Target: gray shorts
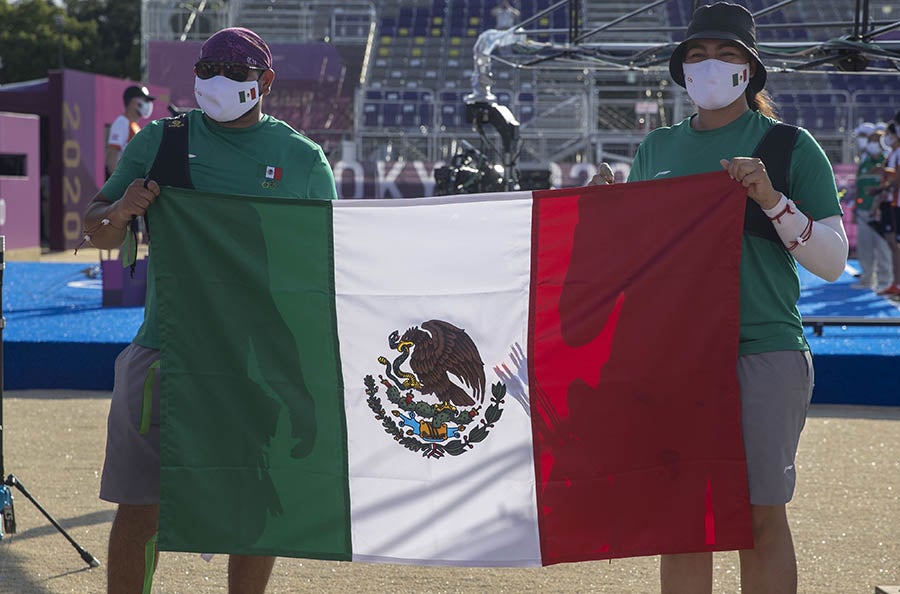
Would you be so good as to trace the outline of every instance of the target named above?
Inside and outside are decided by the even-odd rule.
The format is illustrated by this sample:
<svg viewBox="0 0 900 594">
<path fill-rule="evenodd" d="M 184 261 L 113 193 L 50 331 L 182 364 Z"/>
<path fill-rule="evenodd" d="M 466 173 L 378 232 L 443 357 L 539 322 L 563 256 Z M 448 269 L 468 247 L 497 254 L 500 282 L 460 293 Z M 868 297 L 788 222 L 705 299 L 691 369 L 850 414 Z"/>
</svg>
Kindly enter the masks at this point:
<svg viewBox="0 0 900 594">
<path fill-rule="evenodd" d="M 741 389 L 742 429 L 747 461 L 750 500 L 753 505 L 783 505 L 792 499 L 796 477 L 794 460 L 812 393 L 814 379 L 812 361 L 808 351 L 778 351 L 739 357 L 737 369 Z M 155 370 L 149 428 L 145 435 L 140 432 L 144 385 L 151 365 L 159 359 L 159 352 L 132 343 L 121 352 L 115 362 L 115 380 L 108 421 L 106 456 L 101 481 L 100 498 L 106 501 L 129 504 L 155 504 L 159 502 L 160 443 L 159 430 L 159 369 Z"/>
<path fill-rule="evenodd" d="M 141 434 L 140 427 L 142 415 L 144 386 L 151 365 L 159 359 L 161 352 L 132 343 L 121 352 L 115 361 L 115 379 L 108 420 L 106 455 L 101 479 L 100 498 L 114 503 L 129 504 L 155 504 L 159 502 L 160 452 L 159 392 L 159 369 L 154 370 L 152 397 L 148 431 Z"/>
<path fill-rule="evenodd" d="M 737 369 L 741 390 L 742 430 L 747 462 L 750 502 L 755 505 L 783 505 L 792 499 L 796 479 L 795 456 L 811 399 L 814 380 L 812 360 L 808 351 L 777 351 L 739 357 Z"/>
</svg>

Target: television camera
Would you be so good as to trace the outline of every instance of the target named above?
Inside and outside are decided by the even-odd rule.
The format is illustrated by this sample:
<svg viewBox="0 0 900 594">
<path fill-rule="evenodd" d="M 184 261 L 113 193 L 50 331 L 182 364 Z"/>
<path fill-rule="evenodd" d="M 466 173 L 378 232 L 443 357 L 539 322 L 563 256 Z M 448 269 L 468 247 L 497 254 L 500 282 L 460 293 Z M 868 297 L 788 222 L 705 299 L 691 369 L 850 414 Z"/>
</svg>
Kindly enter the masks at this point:
<svg viewBox="0 0 900 594">
<path fill-rule="evenodd" d="M 492 101 L 473 101 L 466 104 L 466 120 L 472 123 L 482 142 L 481 150 L 465 140 L 460 141 L 461 151 L 451 157 L 449 165 L 435 169 L 435 195 L 442 195 L 520 190 L 516 165 L 519 148 L 519 123 L 509 108 Z M 502 161 L 498 163 L 491 160 L 486 153 L 492 145 L 485 131 L 485 124 L 493 126 L 500 135 Z"/>
</svg>

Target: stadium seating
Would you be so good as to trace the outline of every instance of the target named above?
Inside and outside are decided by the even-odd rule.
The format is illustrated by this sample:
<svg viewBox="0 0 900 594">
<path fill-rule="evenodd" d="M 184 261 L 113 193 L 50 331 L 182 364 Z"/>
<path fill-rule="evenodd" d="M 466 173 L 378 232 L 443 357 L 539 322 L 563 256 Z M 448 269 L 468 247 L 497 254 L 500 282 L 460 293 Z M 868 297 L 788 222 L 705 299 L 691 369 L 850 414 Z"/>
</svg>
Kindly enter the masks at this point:
<svg viewBox="0 0 900 594">
<path fill-rule="evenodd" d="M 419 133 L 440 135 L 438 142 L 446 145 L 444 138 L 471 136 L 471 125 L 465 119 L 465 96 L 472 90 L 473 45 L 479 34 L 495 24 L 491 11 L 497 0 L 382 0 L 378 2 L 377 29 L 371 64 L 364 87 L 357 124 L 360 134 L 372 138 L 397 134 L 408 139 Z M 669 125 L 683 113 L 672 101 L 686 102 L 684 94 L 673 93 L 666 71 L 555 71 L 512 68 L 495 58 L 492 68 L 493 89 L 502 103 L 507 104 L 522 124 L 523 136 L 543 144 L 538 150 L 530 139 L 524 150 L 534 150 L 534 159 L 566 158 L 568 146 L 588 146 L 588 136 L 602 133 L 604 150 L 621 150 L 623 156 L 630 153 L 645 131 L 657 125 Z M 777 59 L 767 54 L 770 73 L 768 89 L 775 98 L 781 119 L 807 127 L 820 137 L 833 159 L 847 154 L 846 134 L 861 120 L 883 120 L 897 110 L 898 76 L 779 72 Z M 791 3 L 758 17 L 758 38 L 762 44 L 789 41 L 816 41 L 845 35 L 854 17 L 852 4 L 839 0 Z M 662 44 L 682 39 L 693 1 L 672 1 L 632 17 L 591 37 L 594 42 L 649 42 Z M 646 6 L 646 0 L 615 0 L 596 2 L 582 0 L 580 31 L 587 32 Z M 567 43 L 569 12 L 556 9 L 528 27 L 546 30 L 528 35 L 531 41 Z M 515 2 L 524 20 L 548 7 L 554 0 L 519 0 Z M 749 0 L 745 3 L 754 13 L 782 4 L 781 0 Z M 659 111 L 639 111 L 638 105 L 658 103 Z M 872 0 L 873 10 L 889 3 L 884 0 Z M 811 23 L 808 27 L 791 27 L 790 23 Z"/>
<path fill-rule="evenodd" d="M 775 98 L 781 119 L 812 129 L 817 135 L 830 136 L 845 135 L 861 121 L 877 121 L 886 119 L 897 109 L 900 92 L 900 78 L 894 74 L 881 75 L 875 74 L 837 73 L 827 74 L 812 71 L 789 74 L 771 74 L 768 88 Z M 854 3 L 835 0 L 810 2 L 797 2 L 761 16 L 757 19 L 758 25 L 758 39 L 761 44 L 788 41 L 811 41 L 837 38 L 847 34 L 854 17 Z M 670 2 L 666 5 L 671 24 L 677 26 L 686 26 L 691 14 L 688 3 Z M 781 0 L 751 0 L 746 4 L 751 11 L 756 12 L 777 5 Z M 786 23 L 808 23 L 808 27 L 790 27 Z M 874 15 L 881 9 L 873 1 Z M 883 2 L 883 8 L 889 8 L 889 3 Z"/>
<path fill-rule="evenodd" d="M 445 159 L 458 138 L 474 138 L 465 116 L 465 97 L 473 88 L 473 45 L 480 34 L 496 24 L 491 12 L 498 0 L 231 0 L 227 3 L 210 3 L 202 16 L 212 24 L 250 26 L 272 43 L 329 41 L 364 48 L 373 34 L 361 78 L 354 71 L 339 83 L 326 80 L 269 98 L 269 104 L 298 128 L 333 139 L 357 141 L 358 155 L 368 159 L 385 152 L 410 158 Z M 669 125 L 693 109 L 682 90 L 674 88 L 664 68 L 645 70 L 516 68 L 494 58 L 492 89 L 522 123 L 523 157 L 538 161 L 595 158 L 595 150 L 629 157 L 645 132 L 658 125 Z M 768 90 L 773 94 L 783 119 L 810 128 L 836 159 L 852 156 L 847 134 L 858 122 L 885 120 L 897 111 L 900 79 L 896 74 L 799 72 L 780 73 L 776 54 L 765 55 L 770 71 Z M 846 36 L 854 19 L 855 3 L 844 0 L 803 0 L 785 5 L 781 0 L 742 0 L 754 13 L 777 6 L 777 10 L 758 16 L 758 37 L 762 44 L 790 41 L 819 41 Z M 593 34 L 589 42 L 664 44 L 682 39 L 694 0 L 671 0 Z M 647 6 L 647 0 L 580 0 L 579 32 L 589 32 Z M 172 29 L 172 17 L 187 10 L 178 0 L 144 0 L 146 16 L 142 21 L 147 39 L 172 40 L 182 32 Z M 559 9 L 543 15 L 529 26 L 529 41 L 567 44 L 570 12 Z M 869 0 L 872 17 L 884 24 L 894 19 L 896 0 Z M 521 12 L 522 21 L 553 5 L 554 0 L 512 0 Z M 191 33 L 191 39 L 202 39 L 200 30 Z M 375 153 L 366 153 L 365 146 L 374 147 Z M 322 99 L 337 94 L 335 101 Z"/>
<path fill-rule="evenodd" d="M 494 19 L 490 12 L 496 5 L 495 0 L 392 0 L 381 2 L 377 26 L 375 60 L 369 73 L 367 89 L 428 88 L 431 95 L 403 96 L 399 119 L 378 117 L 385 112 L 387 97 L 375 99 L 366 94 L 360 121 L 363 127 L 384 126 L 414 127 L 467 128 L 464 96 L 472 90 L 473 57 L 472 48 L 478 35 L 493 25 Z M 533 92 L 518 95 L 506 90 L 500 97 L 523 122 L 534 118 L 536 100 Z M 514 88 L 533 84 L 533 77 L 515 73 L 509 68 L 499 66 L 494 69 L 495 82 L 505 87 Z M 528 18 L 552 4 L 552 0 L 521 0 L 521 19 Z M 568 26 L 565 11 L 555 11 L 541 26 L 563 30 Z M 551 34 L 554 39 L 561 40 L 566 36 L 560 32 Z M 440 101 L 434 105 L 435 95 Z"/>
</svg>

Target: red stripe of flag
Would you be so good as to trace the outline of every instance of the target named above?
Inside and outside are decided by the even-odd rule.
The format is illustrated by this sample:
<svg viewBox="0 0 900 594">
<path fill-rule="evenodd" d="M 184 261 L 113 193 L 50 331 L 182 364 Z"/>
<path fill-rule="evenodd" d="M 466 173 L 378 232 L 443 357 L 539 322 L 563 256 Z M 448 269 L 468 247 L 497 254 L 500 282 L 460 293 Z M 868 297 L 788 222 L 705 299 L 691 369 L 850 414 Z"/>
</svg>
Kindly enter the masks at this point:
<svg viewBox="0 0 900 594">
<path fill-rule="evenodd" d="M 738 323 L 739 258 L 746 191 L 723 172 L 648 182 L 535 193 L 533 268 L 531 303 L 530 385 L 542 556 L 544 564 L 676 552 L 740 549 L 752 546 L 745 460 L 741 438 L 739 390 L 736 374 Z"/>
</svg>

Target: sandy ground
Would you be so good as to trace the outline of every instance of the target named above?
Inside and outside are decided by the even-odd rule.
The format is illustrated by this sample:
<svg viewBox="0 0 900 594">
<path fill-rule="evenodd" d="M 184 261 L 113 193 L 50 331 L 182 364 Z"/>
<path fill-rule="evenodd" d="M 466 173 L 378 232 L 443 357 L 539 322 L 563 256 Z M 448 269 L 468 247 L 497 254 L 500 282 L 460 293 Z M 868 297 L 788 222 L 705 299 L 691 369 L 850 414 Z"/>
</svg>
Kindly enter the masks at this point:
<svg viewBox="0 0 900 594">
<path fill-rule="evenodd" d="M 0 594 L 104 593 L 106 589 L 105 561 L 107 541 L 115 507 L 97 498 L 105 441 L 105 429 L 110 393 L 100 392 L 34 390 L 6 392 L 3 396 L 3 458 L 6 474 L 12 473 L 80 545 L 100 560 L 101 568 L 89 569 L 77 552 L 24 495 L 13 488 L 18 532 L 0 539 Z M 872 594 L 878 585 L 900 584 L 900 408 L 814 406 L 802 438 L 797 462 L 798 484 L 794 500 L 788 507 L 798 557 L 800 592 L 816 594 Z M 560 565 L 536 569 L 494 569 L 438 568 L 328 562 L 284 558 L 277 561 L 267 593 L 426 593 L 581 592 L 645 594 L 659 593 L 657 557 Z M 226 557 L 218 556 L 208 563 L 195 554 L 162 553 L 154 584 L 155 594 L 204 594 L 226 592 Z M 714 555 L 715 593 L 739 593 L 739 569 L 737 552 Z M 100 253 L 89 247 L 74 254 L 70 251 L 7 258 L 51 262 L 99 262 Z"/>
<path fill-rule="evenodd" d="M 86 262 L 99 264 L 100 259 L 119 258 L 119 250 L 101 250 L 88 246 L 83 246 L 76 250 L 72 249 L 60 251 L 51 251 L 45 248 L 39 248 L 7 251 L 4 255 L 7 262 L 24 261 L 54 263 L 77 263 Z M 138 245 L 138 256 L 146 257 L 149 248 L 145 242 Z"/>
<path fill-rule="evenodd" d="M 0 592 L 22 594 L 105 593 L 106 544 L 115 507 L 97 499 L 105 438 L 105 421 L 110 401 L 108 392 L 50 391 L 8 391 L 3 398 L 5 471 L 13 474 L 83 548 L 105 564 L 89 570 L 76 551 L 18 490 L 13 490 L 19 532 L 0 541 Z M 798 459 L 798 489 L 789 509 L 797 549 L 801 592 L 829 594 L 873 593 L 877 585 L 900 583 L 900 408 L 814 406 L 802 439 Z M 657 557 L 571 564 L 535 569 L 433 568 L 278 559 L 268 592 L 274 594 L 309 592 L 361 593 L 366 592 L 554 592 L 659 593 Z M 208 563 L 195 554 L 162 553 L 154 593 L 193 594 L 225 592 L 225 556 L 218 556 Z M 736 552 L 715 555 L 715 593 L 739 592 L 739 570 Z"/>
</svg>

